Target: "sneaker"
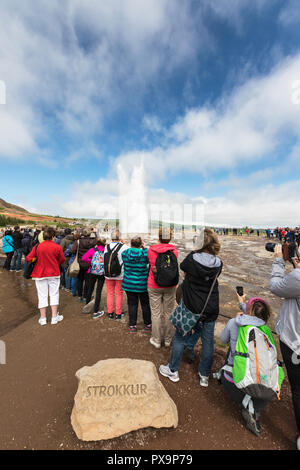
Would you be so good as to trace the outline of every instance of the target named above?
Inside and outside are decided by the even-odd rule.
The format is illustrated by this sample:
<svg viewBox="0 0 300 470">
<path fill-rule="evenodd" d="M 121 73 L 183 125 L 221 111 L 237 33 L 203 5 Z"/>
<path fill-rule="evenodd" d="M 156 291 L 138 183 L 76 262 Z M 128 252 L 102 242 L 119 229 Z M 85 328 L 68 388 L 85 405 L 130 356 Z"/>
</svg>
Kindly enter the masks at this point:
<svg viewBox="0 0 300 470">
<path fill-rule="evenodd" d="M 248 429 L 257 436 L 259 436 L 261 433 L 261 427 L 259 421 L 255 416 L 255 415 L 251 413 L 246 409 L 243 406 L 242 408 L 242 415 L 246 423 L 246 425 L 247 429 Z"/>
<path fill-rule="evenodd" d="M 144 331 L 148 333 L 151 333 L 152 329 L 152 325 L 151 324 L 149 325 L 144 325 Z"/>
<path fill-rule="evenodd" d="M 171 342 L 166 342 L 165 340 L 164 344 L 166 348 L 170 347 L 171 346 Z"/>
<path fill-rule="evenodd" d="M 137 333 L 137 327 L 135 326 L 129 326 L 129 330 L 130 334 L 134 334 Z"/>
<path fill-rule="evenodd" d="M 114 313 L 110 313 L 109 315 L 108 313 L 108 318 L 111 320 L 115 319 L 114 318 Z"/>
<path fill-rule="evenodd" d="M 297 450 L 300 450 L 300 435 L 297 440 Z"/>
<path fill-rule="evenodd" d="M 95 313 L 94 313 L 92 317 L 94 318 L 92 319 L 96 319 L 102 317 L 104 315 L 104 311 L 99 311 Z"/>
<path fill-rule="evenodd" d="M 125 316 L 125 312 L 122 312 L 121 314 L 121 318 L 124 318 Z"/>
<path fill-rule="evenodd" d="M 38 321 L 38 323 L 42 326 L 46 325 L 47 323 L 47 318 L 40 318 Z"/>
<path fill-rule="evenodd" d="M 159 367 L 159 371 L 161 375 L 168 378 L 173 382 L 178 382 L 179 380 L 179 376 L 178 371 L 172 372 L 168 364 L 167 366 L 162 365 Z"/>
<path fill-rule="evenodd" d="M 116 313 L 115 319 L 118 321 L 120 321 L 122 318 L 122 314 L 117 315 Z"/>
<path fill-rule="evenodd" d="M 81 302 L 83 301 L 82 297 L 78 297 L 78 301 Z"/>
<path fill-rule="evenodd" d="M 57 316 L 56 317 L 52 317 L 51 322 L 52 325 L 54 325 L 62 321 L 64 317 L 62 316 L 64 315 L 57 314 Z"/>
<path fill-rule="evenodd" d="M 17 272 L 21 272 L 23 270 L 19 269 L 17 270 L 15 271 Z"/>
<path fill-rule="evenodd" d="M 186 347 L 185 347 L 183 352 L 183 356 L 187 363 L 191 364 L 195 361 L 196 357 L 196 352 L 195 354 L 194 350 L 189 349 Z"/>
<path fill-rule="evenodd" d="M 157 349 L 160 349 L 161 347 L 162 346 L 158 344 L 153 340 L 152 336 L 150 339 L 150 343 Z"/>
<path fill-rule="evenodd" d="M 208 387 L 209 377 L 207 376 L 203 376 L 200 374 L 199 373 L 200 381 L 200 385 L 203 387 Z"/>
</svg>

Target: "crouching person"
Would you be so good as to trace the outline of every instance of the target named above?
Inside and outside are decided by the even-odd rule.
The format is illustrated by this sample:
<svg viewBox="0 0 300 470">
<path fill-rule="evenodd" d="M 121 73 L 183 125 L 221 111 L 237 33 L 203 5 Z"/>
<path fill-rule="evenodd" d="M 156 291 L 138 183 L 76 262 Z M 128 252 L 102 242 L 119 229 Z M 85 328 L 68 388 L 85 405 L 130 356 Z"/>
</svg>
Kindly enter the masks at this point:
<svg viewBox="0 0 300 470">
<path fill-rule="evenodd" d="M 220 336 L 222 343 L 230 345 L 225 365 L 217 376 L 233 401 L 241 405 L 241 412 L 247 428 L 257 436 L 261 435 L 260 413 L 276 395 L 279 399 L 279 392 L 284 375 L 282 367 L 278 364 L 276 346 L 270 330 L 266 325 L 271 313 L 269 305 L 262 298 L 252 298 L 245 305 L 244 298 L 238 296 L 242 312 L 228 322 Z"/>
</svg>

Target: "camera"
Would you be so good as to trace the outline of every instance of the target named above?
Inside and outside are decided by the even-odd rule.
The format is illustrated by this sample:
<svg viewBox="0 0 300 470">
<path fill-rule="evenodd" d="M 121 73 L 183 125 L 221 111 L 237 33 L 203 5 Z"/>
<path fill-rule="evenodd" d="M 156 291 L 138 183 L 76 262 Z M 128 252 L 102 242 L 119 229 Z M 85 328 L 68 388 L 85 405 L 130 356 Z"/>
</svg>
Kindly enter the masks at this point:
<svg viewBox="0 0 300 470">
<path fill-rule="evenodd" d="M 299 247 L 298 243 L 294 242 L 292 243 L 286 242 L 282 244 L 282 249 L 283 259 L 286 261 L 290 261 L 293 265 L 293 260 L 296 258 L 300 259 L 300 254 Z M 265 247 L 266 250 L 273 253 L 275 252 L 275 248 L 277 244 L 275 243 L 268 242 Z"/>
</svg>

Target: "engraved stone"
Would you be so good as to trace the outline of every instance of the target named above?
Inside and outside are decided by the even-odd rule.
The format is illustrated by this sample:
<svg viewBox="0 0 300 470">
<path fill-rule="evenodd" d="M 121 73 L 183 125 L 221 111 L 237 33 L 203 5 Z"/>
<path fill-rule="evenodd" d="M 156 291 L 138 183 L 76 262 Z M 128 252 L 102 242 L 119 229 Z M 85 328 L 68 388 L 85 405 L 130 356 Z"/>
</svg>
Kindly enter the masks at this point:
<svg viewBox="0 0 300 470">
<path fill-rule="evenodd" d="M 74 405 L 71 417 L 72 426 L 78 438 L 85 441 L 95 441 L 109 439 L 120 436 L 134 430 L 150 427 L 158 428 L 169 427 L 177 427 L 178 423 L 177 407 L 166 391 L 159 379 L 155 365 L 149 361 L 126 359 L 110 359 L 101 361 L 90 367 L 84 367 L 76 372 L 76 376 L 80 382 L 74 401 Z"/>
</svg>

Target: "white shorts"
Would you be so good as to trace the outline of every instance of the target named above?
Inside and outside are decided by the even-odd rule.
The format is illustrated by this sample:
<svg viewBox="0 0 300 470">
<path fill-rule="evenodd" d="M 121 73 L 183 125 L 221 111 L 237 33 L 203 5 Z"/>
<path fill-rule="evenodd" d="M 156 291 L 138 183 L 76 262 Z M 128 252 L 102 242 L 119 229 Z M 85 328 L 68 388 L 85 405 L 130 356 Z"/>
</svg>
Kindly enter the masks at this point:
<svg viewBox="0 0 300 470">
<path fill-rule="evenodd" d="M 38 307 L 39 309 L 43 308 L 48 307 L 49 303 L 48 302 L 48 294 L 50 297 L 50 306 L 54 306 L 59 305 L 59 294 L 60 278 L 46 278 L 48 279 L 35 280 L 38 296 Z"/>
</svg>

